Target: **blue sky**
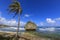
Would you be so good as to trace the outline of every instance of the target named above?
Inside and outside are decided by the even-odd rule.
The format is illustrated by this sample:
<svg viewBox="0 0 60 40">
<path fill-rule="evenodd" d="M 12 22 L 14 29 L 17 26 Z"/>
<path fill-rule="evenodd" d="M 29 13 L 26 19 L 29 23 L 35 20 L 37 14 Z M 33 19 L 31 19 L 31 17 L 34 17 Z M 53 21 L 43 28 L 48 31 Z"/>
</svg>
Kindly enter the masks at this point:
<svg viewBox="0 0 60 40">
<path fill-rule="evenodd" d="M 40 26 L 60 26 L 59 24 L 60 24 L 59 22 L 60 22 L 60 0 L 18 0 L 21 3 L 21 6 L 23 10 L 22 15 L 20 16 L 21 17 L 21 20 L 20 21 L 21 21 L 22 25 L 25 24 L 27 21 L 32 21 L 32 22 L 35 22 L 36 24 Z M 8 15 L 8 11 L 6 10 L 8 7 L 9 4 L 11 4 L 12 0 L 5 0 L 5 1 L 4 0 L 0 0 L 0 18 L 1 18 L 1 20 L 0 21 L 2 21 L 2 19 L 6 21 L 10 21 L 10 24 L 11 24 L 11 21 L 14 21 L 15 22 L 15 25 L 18 21 L 17 19 L 19 19 L 17 18 L 18 16 L 15 17 L 15 18 L 12 18 L 13 17 L 13 14 Z M 0 22 L 3 23 L 3 22 Z M 4 19 L 3 19 L 4 18 Z"/>
</svg>

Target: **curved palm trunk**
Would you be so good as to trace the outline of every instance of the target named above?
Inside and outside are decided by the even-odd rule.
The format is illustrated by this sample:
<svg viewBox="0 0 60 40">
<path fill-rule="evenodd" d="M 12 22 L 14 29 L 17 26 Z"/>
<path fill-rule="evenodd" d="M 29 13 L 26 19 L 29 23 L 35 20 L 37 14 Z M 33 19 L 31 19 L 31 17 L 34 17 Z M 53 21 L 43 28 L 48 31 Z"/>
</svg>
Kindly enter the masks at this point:
<svg viewBox="0 0 60 40">
<path fill-rule="evenodd" d="M 20 22 L 20 12 L 18 15 L 18 24 L 17 31 L 16 35 L 17 39 L 18 40 L 18 38 L 19 34 L 18 36 L 19 32 Z"/>
</svg>

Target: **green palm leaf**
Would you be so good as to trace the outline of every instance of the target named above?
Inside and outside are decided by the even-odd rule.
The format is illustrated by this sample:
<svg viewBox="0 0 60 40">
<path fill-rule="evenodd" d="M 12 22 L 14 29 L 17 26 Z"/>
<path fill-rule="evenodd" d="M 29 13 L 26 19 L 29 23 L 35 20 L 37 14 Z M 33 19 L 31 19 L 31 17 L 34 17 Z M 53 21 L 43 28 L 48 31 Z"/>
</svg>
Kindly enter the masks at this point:
<svg viewBox="0 0 60 40">
<path fill-rule="evenodd" d="M 22 14 L 22 9 L 19 2 L 17 1 L 13 1 L 13 3 L 9 5 L 9 10 L 8 8 L 9 12 L 14 13 L 15 13 L 14 17 L 18 14 L 22 15 L 20 14 Z"/>
</svg>

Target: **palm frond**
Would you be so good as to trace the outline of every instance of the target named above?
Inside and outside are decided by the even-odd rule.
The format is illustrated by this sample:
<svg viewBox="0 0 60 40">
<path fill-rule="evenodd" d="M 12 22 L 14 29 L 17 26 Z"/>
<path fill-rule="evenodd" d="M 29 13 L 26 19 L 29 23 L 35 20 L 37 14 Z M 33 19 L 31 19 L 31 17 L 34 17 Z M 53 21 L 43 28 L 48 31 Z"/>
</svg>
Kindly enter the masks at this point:
<svg viewBox="0 0 60 40">
<path fill-rule="evenodd" d="M 16 10 L 14 9 L 10 9 L 9 12 L 11 13 L 12 12 L 16 12 Z"/>
<path fill-rule="evenodd" d="M 14 13 L 16 14 L 12 17 L 15 17 L 18 13 L 22 14 L 22 9 L 19 2 L 17 1 L 13 1 L 13 3 L 9 5 L 9 12 Z"/>
<path fill-rule="evenodd" d="M 14 18 L 18 13 L 18 9 L 15 13 L 16 14 L 12 17 Z"/>
<path fill-rule="evenodd" d="M 18 6 L 16 4 L 13 4 L 9 5 L 9 8 L 16 8 Z"/>
</svg>

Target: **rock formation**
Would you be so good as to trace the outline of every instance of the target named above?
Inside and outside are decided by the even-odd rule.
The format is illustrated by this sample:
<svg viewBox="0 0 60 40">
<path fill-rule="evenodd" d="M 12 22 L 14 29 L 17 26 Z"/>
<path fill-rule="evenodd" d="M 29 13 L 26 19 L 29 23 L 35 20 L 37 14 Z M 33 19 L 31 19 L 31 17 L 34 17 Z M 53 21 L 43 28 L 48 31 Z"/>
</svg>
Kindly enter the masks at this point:
<svg viewBox="0 0 60 40">
<path fill-rule="evenodd" d="M 25 26 L 26 31 L 35 31 L 37 26 L 36 24 L 30 21 L 29 20 Z"/>
</svg>

